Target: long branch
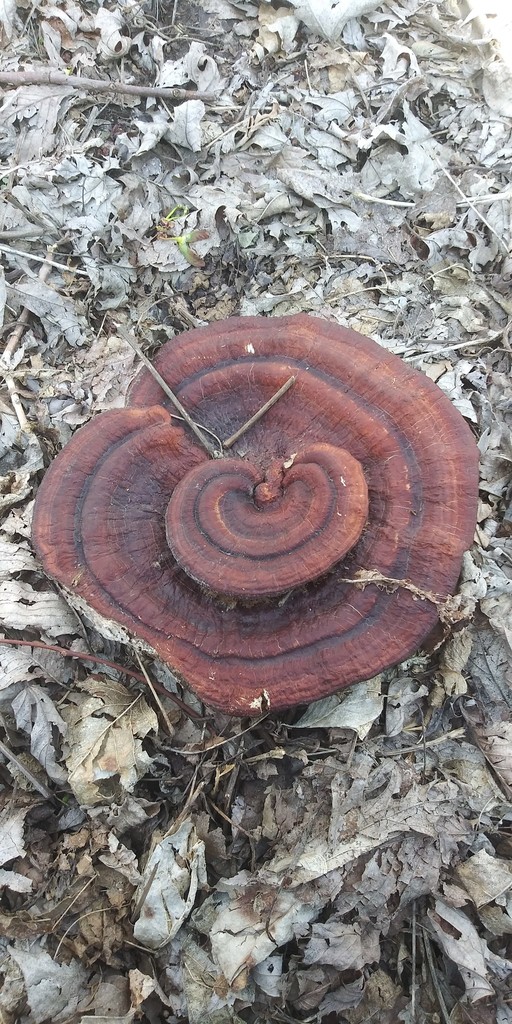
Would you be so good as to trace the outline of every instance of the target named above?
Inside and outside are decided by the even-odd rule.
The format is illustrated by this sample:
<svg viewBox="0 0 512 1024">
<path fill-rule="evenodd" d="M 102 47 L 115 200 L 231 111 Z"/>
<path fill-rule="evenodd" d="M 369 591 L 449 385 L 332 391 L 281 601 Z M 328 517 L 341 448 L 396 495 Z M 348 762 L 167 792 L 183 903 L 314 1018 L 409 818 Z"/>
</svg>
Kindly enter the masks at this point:
<svg viewBox="0 0 512 1024">
<path fill-rule="evenodd" d="M 0 85 L 4 85 L 16 87 L 29 84 L 42 85 L 73 86 L 73 88 L 100 93 L 116 93 L 124 95 L 135 95 L 149 97 L 157 97 L 170 100 L 179 100 L 198 99 L 206 102 L 213 101 L 215 97 L 211 94 L 177 88 L 156 87 L 139 85 L 100 79 L 95 79 L 74 75 L 69 75 L 64 72 L 40 69 L 40 70 L 9 72 L 0 72 Z"/>
<path fill-rule="evenodd" d="M 5 645 L 38 649 L 58 654 L 64 657 L 82 661 L 88 661 L 109 667 L 124 675 L 135 679 L 146 684 L 146 676 L 136 670 L 122 666 L 102 656 L 89 654 L 81 651 L 76 651 L 56 645 L 50 645 L 42 641 L 26 640 L 0 637 L 0 646 Z M 203 717 L 194 709 L 190 707 L 175 694 L 160 684 L 153 681 L 152 685 L 154 689 L 174 702 L 182 710 L 191 717 L 202 721 Z"/>
</svg>

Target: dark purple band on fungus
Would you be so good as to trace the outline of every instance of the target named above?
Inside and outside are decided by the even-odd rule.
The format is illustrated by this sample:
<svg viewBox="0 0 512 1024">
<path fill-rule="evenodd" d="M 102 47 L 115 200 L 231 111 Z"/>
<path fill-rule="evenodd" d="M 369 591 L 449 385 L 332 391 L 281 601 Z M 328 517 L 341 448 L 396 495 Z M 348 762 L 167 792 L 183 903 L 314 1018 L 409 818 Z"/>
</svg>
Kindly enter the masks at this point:
<svg viewBox="0 0 512 1024">
<path fill-rule="evenodd" d="M 99 612 L 147 642 L 208 704 L 242 716 L 313 701 L 403 660 L 416 650 L 438 619 L 436 604 L 416 597 L 409 585 L 442 598 L 452 593 L 475 529 L 478 479 L 476 446 L 468 426 L 435 384 L 367 338 L 320 319 L 299 317 L 233 319 L 183 334 L 162 348 L 155 366 L 195 420 L 223 439 L 229 437 L 293 375 L 296 383 L 233 446 L 224 458 L 211 460 L 195 438 L 167 408 L 167 398 L 146 370 L 137 377 L 130 391 L 129 408 L 100 415 L 78 431 L 46 473 L 35 504 L 33 541 L 47 571 Z M 394 589 L 346 583 L 362 569 L 408 583 Z"/>
<path fill-rule="evenodd" d="M 235 458 L 211 461 L 190 471 L 174 489 L 166 514 L 167 542 L 177 562 L 191 578 L 220 595 L 249 600 L 278 595 L 315 580 L 333 567 L 354 546 L 366 522 L 368 507 L 368 492 L 361 464 L 346 452 L 331 445 L 317 444 L 286 461 L 271 463 L 264 475 L 248 461 Z"/>
</svg>

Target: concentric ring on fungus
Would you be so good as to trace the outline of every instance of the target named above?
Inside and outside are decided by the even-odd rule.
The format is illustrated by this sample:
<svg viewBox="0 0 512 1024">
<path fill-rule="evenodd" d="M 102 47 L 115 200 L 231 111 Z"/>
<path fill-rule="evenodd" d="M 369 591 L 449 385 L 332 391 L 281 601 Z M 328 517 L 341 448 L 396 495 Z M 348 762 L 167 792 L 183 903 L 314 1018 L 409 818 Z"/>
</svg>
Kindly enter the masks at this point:
<svg viewBox="0 0 512 1024">
<path fill-rule="evenodd" d="M 38 492 L 32 539 L 46 570 L 79 599 L 150 646 L 206 703 L 239 716 L 313 701 L 402 661 L 416 650 L 438 620 L 436 602 L 418 599 L 416 590 L 445 599 L 456 587 L 463 552 L 470 546 L 475 528 L 478 485 L 477 449 L 468 426 L 435 384 L 369 339 L 331 323 L 302 315 L 280 318 L 235 318 L 181 335 L 162 347 L 154 365 L 193 418 L 223 440 L 231 436 L 293 375 L 296 382 L 221 458 L 211 459 L 194 436 L 168 409 L 165 394 L 147 371 L 142 371 L 129 390 L 129 408 L 103 413 L 79 430 L 50 467 Z M 400 581 L 391 591 L 373 583 L 362 588 L 351 581 L 361 571 Z"/>
</svg>

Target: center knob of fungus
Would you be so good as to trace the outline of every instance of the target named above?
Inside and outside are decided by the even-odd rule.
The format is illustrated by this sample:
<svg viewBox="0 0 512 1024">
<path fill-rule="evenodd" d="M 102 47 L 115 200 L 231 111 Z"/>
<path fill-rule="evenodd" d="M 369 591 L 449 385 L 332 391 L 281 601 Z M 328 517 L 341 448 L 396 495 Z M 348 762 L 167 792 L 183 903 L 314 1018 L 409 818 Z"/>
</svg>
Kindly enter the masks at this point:
<svg viewBox="0 0 512 1024">
<path fill-rule="evenodd" d="M 174 489 L 166 514 L 167 541 L 174 558 L 187 575 L 204 587 L 218 594 L 249 601 L 278 595 L 314 580 L 331 570 L 356 543 L 366 522 L 368 510 L 368 491 L 361 464 L 346 451 L 327 444 L 315 444 L 283 461 L 273 460 L 264 472 L 248 461 L 236 458 L 229 458 L 203 463 L 191 470 Z"/>
<path fill-rule="evenodd" d="M 255 504 L 258 508 L 263 509 L 270 503 L 283 496 L 283 479 L 286 468 L 293 464 L 294 459 L 290 459 L 289 463 L 274 462 L 266 472 L 264 480 L 256 485 L 253 492 L 253 496 Z"/>
</svg>

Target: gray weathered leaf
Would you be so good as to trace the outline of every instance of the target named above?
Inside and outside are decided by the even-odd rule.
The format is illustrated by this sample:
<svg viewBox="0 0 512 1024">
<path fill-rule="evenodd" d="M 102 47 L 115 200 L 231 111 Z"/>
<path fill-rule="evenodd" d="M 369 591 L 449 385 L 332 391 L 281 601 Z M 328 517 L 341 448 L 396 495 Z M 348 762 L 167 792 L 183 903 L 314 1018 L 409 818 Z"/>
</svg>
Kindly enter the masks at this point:
<svg viewBox="0 0 512 1024">
<path fill-rule="evenodd" d="M 0 815 L 0 864 L 5 864 L 17 858 L 25 856 L 24 833 L 24 826 L 25 818 L 28 812 L 28 808 L 23 808 L 11 812 L 4 810 Z"/>
<path fill-rule="evenodd" d="M 86 994 L 87 970 L 76 960 L 68 963 L 60 963 L 54 959 L 36 943 L 31 943 L 30 949 L 18 945 L 9 947 L 6 951 L 22 972 L 30 1015 L 24 1018 L 28 1024 L 42 1024 L 50 1020 L 72 1019 L 79 1001 Z"/>
<path fill-rule="evenodd" d="M 315 33 L 327 39 L 332 43 L 339 41 L 342 29 L 349 20 L 370 12 L 380 6 L 381 0 L 292 0 L 297 16 Z"/>
<path fill-rule="evenodd" d="M 188 100 L 175 108 L 173 123 L 166 130 L 166 138 L 177 145 L 182 146 L 194 152 L 199 152 L 202 145 L 202 136 L 201 121 L 205 113 L 205 104 L 199 100 Z"/>
<path fill-rule="evenodd" d="M 177 933 L 192 910 L 198 890 L 206 885 L 206 868 L 203 842 L 199 840 L 190 821 L 185 821 L 174 834 L 161 840 L 157 845 L 147 863 L 140 887 L 140 892 L 144 897 L 134 928 L 134 937 L 145 946 L 155 949 L 170 941 Z"/>
<path fill-rule="evenodd" d="M 54 745 L 54 727 L 63 735 L 66 730 L 66 725 L 52 701 L 42 688 L 36 685 L 28 685 L 13 699 L 12 706 L 18 728 L 24 730 L 30 737 L 30 748 L 33 755 L 45 769 L 49 776 L 56 781 L 65 782 L 67 775 L 63 768 L 57 764 Z"/>
<path fill-rule="evenodd" d="M 77 620 L 65 601 L 57 593 L 37 591 L 27 583 L 11 579 L 0 584 L 0 621 L 13 629 L 24 630 L 30 627 L 39 629 L 48 636 L 54 638 L 66 634 L 73 634 L 77 632 Z"/>
</svg>

